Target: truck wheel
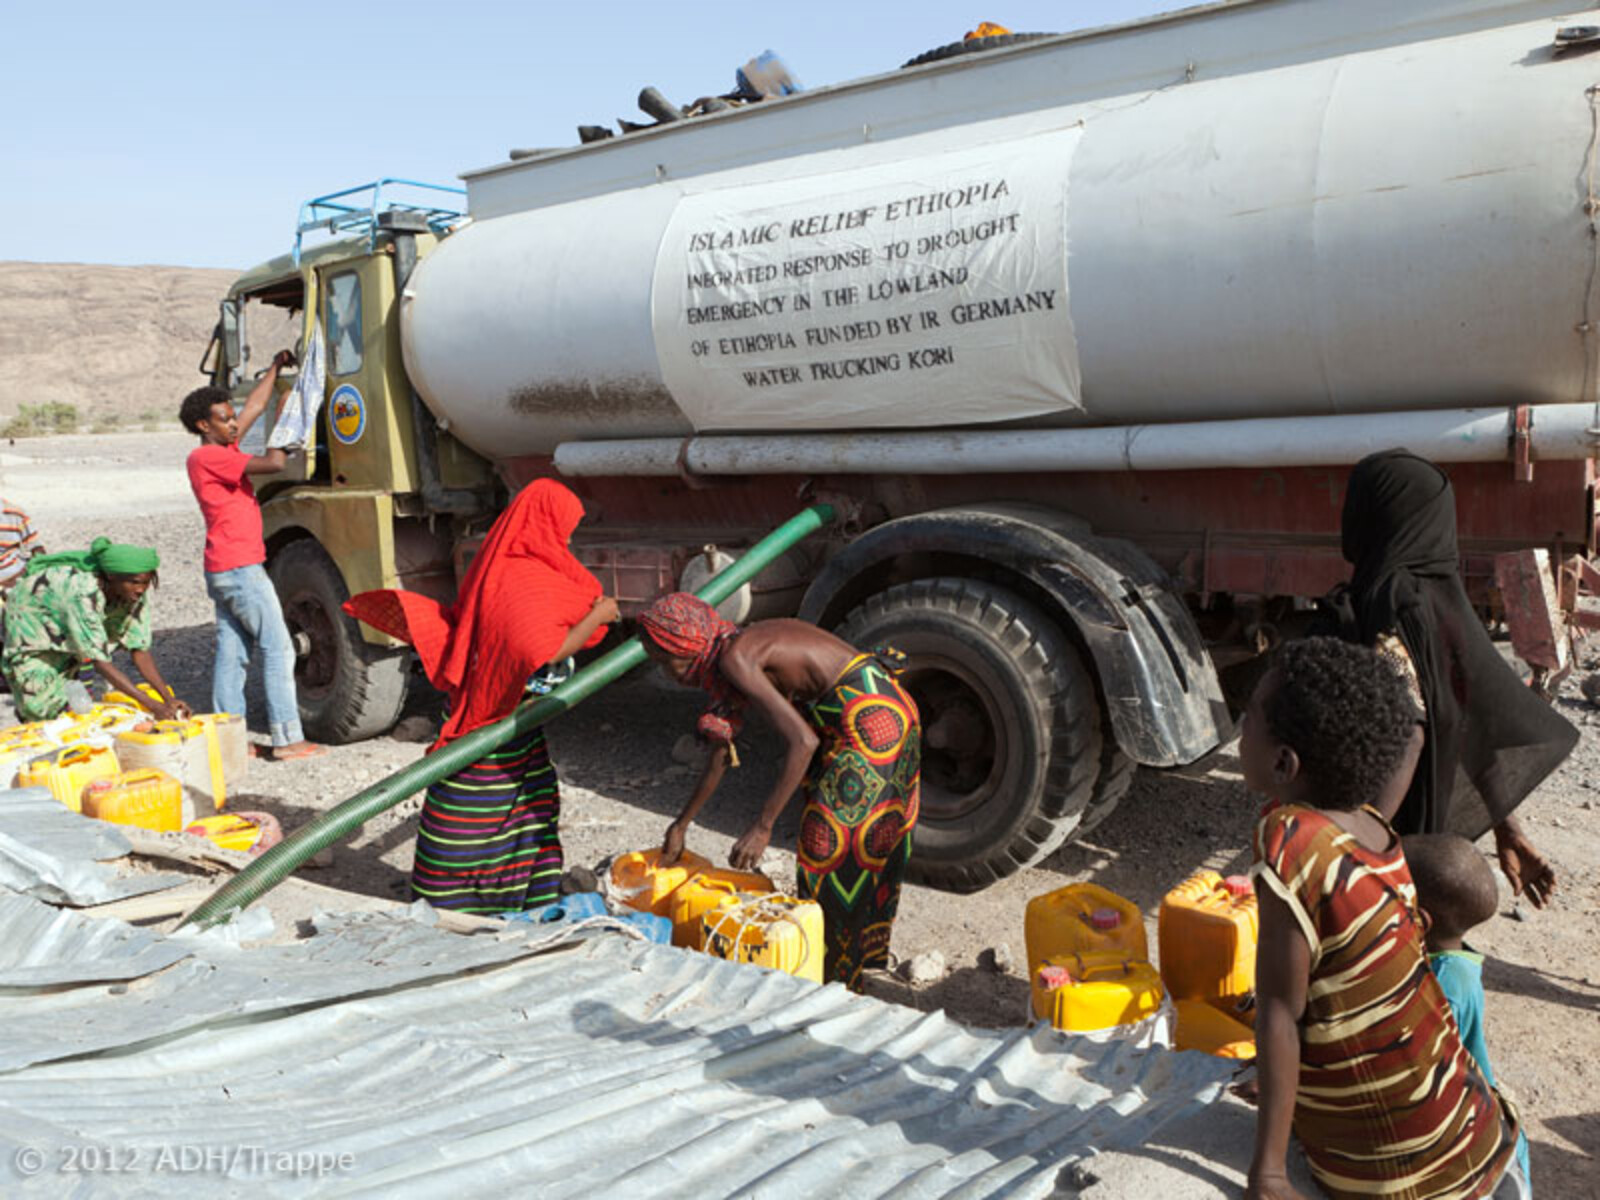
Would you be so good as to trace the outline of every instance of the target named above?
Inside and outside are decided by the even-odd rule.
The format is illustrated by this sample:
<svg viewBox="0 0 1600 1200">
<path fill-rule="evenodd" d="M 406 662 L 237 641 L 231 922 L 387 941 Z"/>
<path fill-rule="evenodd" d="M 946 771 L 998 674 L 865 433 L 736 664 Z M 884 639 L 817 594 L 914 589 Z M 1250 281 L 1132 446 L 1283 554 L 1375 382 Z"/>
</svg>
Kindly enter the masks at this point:
<svg viewBox="0 0 1600 1200">
<path fill-rule="evenodd" d="M 1116 746 L 1114 739 L 1104 738 L 1099 771 L 1090 800 L 1073 835 L 1078 839 L 1093 831 L 1109 817 L 1130 789 L 1137 771 L 1137 763 Z"/>
<path fill-rule="evenodd" d="M 354 742 L 385 732 L 397 721 L 406 697 L 410 651 L 381 649 L 363 642 L 357 622 L 341 611 L 348 593 L 337 567 L 318 543 L 308 537 L 289 544 L 273 556 L 269 568 L 297 654 L 295 673 L 299 711 L 307 737 L 330 745 Z"/>
<path fill-rule="evenodd" d="M 1091 798 L 1101 758 L 1100 715 L 1093 684 L 1071 642 L 1037 607 L 993 583 L 957 578 L 934 578 L 896 586 L 872 597 L 849 614 L 838 629 L 839 636 L 861 648 L 893 644 L 911 660 L 901 680 L 917 701 L 923 724 L 921 812 L 911 863 L 913 879 L 952 891 L 973 892 L 1039 861 L 1070 838 Z"/>
</svg>

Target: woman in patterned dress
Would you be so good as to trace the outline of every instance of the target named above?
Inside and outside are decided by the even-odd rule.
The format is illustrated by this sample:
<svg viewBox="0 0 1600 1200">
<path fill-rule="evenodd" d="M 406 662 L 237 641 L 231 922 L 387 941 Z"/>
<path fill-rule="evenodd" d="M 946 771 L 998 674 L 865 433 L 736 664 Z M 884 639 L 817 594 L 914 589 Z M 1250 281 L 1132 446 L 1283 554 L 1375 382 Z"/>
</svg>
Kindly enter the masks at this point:
<svg viewBox="0 0 1600 1200">
<path fill-rule="evenodd" d="M 1239 749 L 1246 784 L 1273 799 L 1256 827 L 1254 873 L 1260 905 L 1256 1014 L 1260 1108 L 1247 1196 L 1282 1200 L 1299 1196 L 1287 1177 L 1286 1158 L 1291 1123 L 1320 1186 L 1332 1197 L 1455 1200 L 1526 1197 L 1526 1182 L 1513 1159 L 1520 1123 L 1515 1109 L 1495 1092 L 1463 1046 L 1447 1001 L 1427 963 L 1414 890 L 1397 834 L 1371 802 L 1402 764 L 1417 712 L 1400 675 L 1373 651 L 1333 638 L 1314 638 L 1286 645 L 1252 696 Z"/>
<path fill-rule="evenodd" d="M 784 738 L 788 749 L 777 779 L 757 818 L 734 846 L 729 860 L 738 869 L 754 869 L 770 841 L 774 824 L 798 787 L 806 790 L 797 857 L 799 892 L 822 907 L 825 930 L 824 978 L 860 991 L 863 970 L 887 967 L 891 933 L 918 813 L 921 732 L 916 706 L 897 679 L 899 656 L 890 651 L 863 653 L 810 623 L 790 619 L 756 622 L 742 631 L 694 596 L 678 593 L 660 599 L 639 618 L 647 652 L 681 683 L 708 690 L 713 701 L 697 728 L 713 747 L 700 780 L 679 818 L 669 827 L 663 843 L 663 862 L 670 864 L 682 853 L 688 828 L 737 759 L 733 744 L 746 703 L 764 713 Z"/>
<path fill-rule="evenodd" d="M 348 613 L 415 646 L 430 681 L 449 698 L 449 716 L 433 749 L 510 715 L 521 701 L 532 673 L 600 641 L 617 614 L 616 604 L 572 554 L 567 543 L 584 515 L 580 499 L 556 481 L 538 480 L 519 493 L 491 529 L 449 609 L 419 594 L 393 590 L 362 593 L 345 604 Z M 436 907 L 489 915 L 541 907 L 557 899 L 563 866 L 559 829 L 559 784 L 541 728 L 534 728 L 429 788 L 420 819 L 412 877 L 412 893 Z"/>
<path fill-rule="evenodd" d="M 6 600 L 4 649 L 0 653 L 0 667 L 10 684 L 18 717 L 27 722 L 53 719 L 68 708 L 72 691 L 90 667 L 116 689 L 134 698 L 160 720 L 187 716 L 190 711 L 164 680 L 152 654 L 153 639 L 148 591 L 158 583 L 159 554 L 152 548 L 115 543 L 101 536 L 86 550 L 34 556 Z M 112 660 L 115 650 L 127 651 L 136 669 L 164 699 L 154 700 L 142 693 Z"/>
</svg>

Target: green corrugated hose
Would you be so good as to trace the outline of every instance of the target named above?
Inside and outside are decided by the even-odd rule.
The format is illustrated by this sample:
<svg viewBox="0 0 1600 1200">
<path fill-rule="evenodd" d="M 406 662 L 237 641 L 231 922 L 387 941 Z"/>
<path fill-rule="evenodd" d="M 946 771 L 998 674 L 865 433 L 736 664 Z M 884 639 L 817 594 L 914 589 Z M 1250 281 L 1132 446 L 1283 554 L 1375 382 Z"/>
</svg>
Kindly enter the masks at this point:
<svg viewBox="0 0 1600 1200">
<path fill-rule="evenodd" d="M 511 739 L 545 723 L 568 710 L 637 666 L 646 656 L 636 636 L 611 651 L 542 698 L 522 704 L 511 716 L 471 733 L 363 790 L 300 828 L 236 875 L 186 917 L 182 925 L 210 926 L 223 923 L 278 884 L 313 855 L 340 840 L 378 814 L 478 760 Z M 834 520 L 834 509 L 828 504 L 816 504 L 797 515 L 763 539 L 699 590 L 698 595 L 710 603 L 721 603 L 793 545 Z"/>
</svg>

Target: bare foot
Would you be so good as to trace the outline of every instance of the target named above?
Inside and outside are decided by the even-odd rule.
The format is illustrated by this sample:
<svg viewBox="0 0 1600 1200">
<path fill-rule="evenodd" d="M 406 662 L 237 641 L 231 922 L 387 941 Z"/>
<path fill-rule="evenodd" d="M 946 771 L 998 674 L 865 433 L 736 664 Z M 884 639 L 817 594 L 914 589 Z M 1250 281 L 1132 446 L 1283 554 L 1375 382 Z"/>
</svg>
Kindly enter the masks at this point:
<svg viewBox="0 0 1600 1200">
<path fill-rule="evenodd" d="M 327 747 L 307 741 L 302 741 L 275 748 L 271 751 L 273 761 L 288 761 L 312 757 L 326 752 Z"/>
</svg>

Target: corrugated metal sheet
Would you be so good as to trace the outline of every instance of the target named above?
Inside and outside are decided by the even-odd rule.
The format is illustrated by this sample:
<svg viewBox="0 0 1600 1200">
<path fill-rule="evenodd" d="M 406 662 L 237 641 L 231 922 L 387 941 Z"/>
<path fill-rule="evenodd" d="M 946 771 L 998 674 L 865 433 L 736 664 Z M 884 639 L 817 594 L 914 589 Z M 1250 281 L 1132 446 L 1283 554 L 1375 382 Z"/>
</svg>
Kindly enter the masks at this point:
<svg viewBox="0 0 1600 1200">
<path fill-rule="evenodd" d="M 973 1031 L 931 1015 L 593 928 L 510 923 L 466 936 L 437 928 L 429 908 L 315 915 L 311 933 L 287 944 L 258 944 L 274 933 L 264 908 L 220 929 L 171 935 L 60 909 L 42 901 L 94 903 L 186 881 L 182 875 L 120 877 L 110 861 L 129 849 L 116 829 L 69 813 L 42 791 L 0 793 L 0 1194 L 57 1196 L 530 1194 L 565 1198 L 613 1188 L 632 1195 L 961 1197 L 1050 1194 L 1061 1169 L 1100 1150 L 1134 1145 L 1219 1092 L 1231 1066 L 1221 1060 L 1063 1038 L 1049 1030 Z"/>
<path fill-rule="evenodd" d="M 53 798 L 47 788 L 0 789 L 0 889 L 32 896 L 51 902 L 82 906 L 97 904 L 177 886 L 188 881 L 188 877 L 167 871 L 124 877 L 102 863 L 128 855 L 131 846 L 113 825 L 74 814 Z"/>
<path fill-rule="evenodd" d="M 66 984 L 134 979 L 165 968 L 189 955 L 189 949 L 157 934 L 119 922 L 88 920 L 56 909 L 25 896 L 0 893 L 0 988 L 52 990 Z"/>
<path fill-rule="evenodd" d="M 316 936 L 284 946 L 239 947 L 220 937 L 96 936 L 88 919 L 64 914 L 51 937 L 62 953 L 59 970 L 29 960 L 30 989 L 0 992 L 0 1173 L 6 1195 L 213 1195 L 261 1188 L 277 1195 L 591 1194 L 602 1188 L 633 1195 L 953 1197 L 1050 1194 L 1060 1169 L 1102 1148 L 1136 1145 L 1165 1122 L 1216 1096 L 1230 1064 L 1198 1055 L 1135 1051 L 1034 1030 L 985 1031 L 778 974 L 606 934 L 541 951 L 537 925 L 472 936 L 441 932 L 422 909 L 318 918 Z M 0 905 L 0 944 L 41 916 L 32 900 Z M 101 979 L 134 978 L 126 985 L 85 984 L 81 950 L 102 958 Z M 159 972 L 134 979 L 162 950 L 186 955 Z"/>
</svg>

